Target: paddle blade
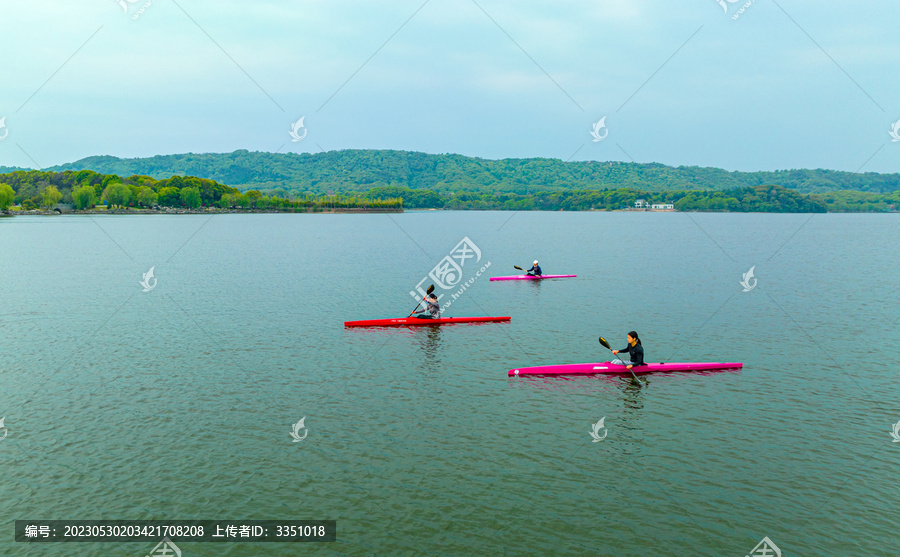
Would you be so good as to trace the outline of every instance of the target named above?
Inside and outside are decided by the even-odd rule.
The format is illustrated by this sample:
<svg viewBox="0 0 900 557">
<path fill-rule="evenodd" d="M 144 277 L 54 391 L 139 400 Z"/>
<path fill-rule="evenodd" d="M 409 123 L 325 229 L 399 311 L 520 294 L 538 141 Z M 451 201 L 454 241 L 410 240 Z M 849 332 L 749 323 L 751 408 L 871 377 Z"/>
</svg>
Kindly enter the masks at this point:
<svg viewBox="0 0 900 557">
<path fill-rule="evenodd" d="M 521 268 L 521 267 L 514 265 L 514 268 L 518 270 L 525 270 Z"/>
<path fill-rule="evenodd" d="M 605 338 L 601 337 L 599 337 L 599 343 L 606 348 L 610 350 L 612 350 L 610 344 L 607 342 Z"/>
<path fill-rule="evenodd" d="M 426 290 L 426 294 L 430 294 L 435 290 L 435 286 L 433 284 L 429 286 L 430 287 Z"/>
</svg>

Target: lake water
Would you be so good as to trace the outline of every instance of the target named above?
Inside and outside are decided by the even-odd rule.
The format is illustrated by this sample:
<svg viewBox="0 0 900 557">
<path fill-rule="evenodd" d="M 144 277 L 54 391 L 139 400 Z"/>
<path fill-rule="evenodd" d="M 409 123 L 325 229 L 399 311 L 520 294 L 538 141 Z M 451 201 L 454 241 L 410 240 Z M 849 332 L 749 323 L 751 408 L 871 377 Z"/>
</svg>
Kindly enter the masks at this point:
<svg viewBox="0 0 900 557">
<path fill-rule="evenodd" d="M 414 212 L 389 215 L 62 216 L 0 218 L 0 411 L 8 434 L 0 443 L 0 555 L 147 555 L 153 543 L 26 544 L 13 542 L 14 519 L 336 519 L 338 542 L 316 544 L 178 544 L 184 555 L 747 555 L 766 536 L 786 555 L 896 555 L 900 550 L 900 443 L 892 442 L 892 425 L 900 420 L 900 304 L 896 293 L 900 223 L 895 215 L 815 215 L 640 213 Z M 407 315 L 414 305 L 412 289 L 466 236 L 481 250 L 481 261 L 466 260 L 463 281 L 490 262 L 445 315 L 511 315 L 510 323 L 407 329 L 345 329 L 342 321 Z M 619 349 L 632 328 L 641 335 L 648 361 L 741 361 L 740 372 L 651 375 L 642 387 L 620 378 L 508 378 L 510 367 L 608 360 L 596 337 L 603 335 Z M 537 257 L 547 274 L 576 273 L 577 278 L 532 283 L 488 281 L 488 276 L 515 274 Z M 305 417 L 306 439 L 292 443 L 291 426 Z M 602 417 L 607 437 L 595 444 L 589 432 Z M 139 281 L 152 266 L 156 287 L 145 293 Z M 755 287 L 746 293 L 739 281 L 753 266 Z"/>
</svg>

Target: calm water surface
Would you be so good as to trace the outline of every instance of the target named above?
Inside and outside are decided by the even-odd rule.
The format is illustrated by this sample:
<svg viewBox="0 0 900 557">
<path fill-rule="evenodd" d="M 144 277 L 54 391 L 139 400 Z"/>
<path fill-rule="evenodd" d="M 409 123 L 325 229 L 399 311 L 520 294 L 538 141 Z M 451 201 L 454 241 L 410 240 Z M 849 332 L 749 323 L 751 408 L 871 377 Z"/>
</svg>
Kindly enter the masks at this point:
<svg viewBox="0 0 900 557">
<path fill-rule="evenodd" d="M 896 555 L 900 550 L 900 443 L 892 443 L 891 426 L 900 420 L 900 305 L 896 293 L 900 223 L 895 215 L 834 215 L 423 212 L 392 215 L 69 216 L 0 218 L 0 412 L 9 434 L 0 443 L 0 555 L 147 555 L 153 543 L 24 545 L 13 542 L 14 519 L 336 519 L 339 541 L 329 544 L 178 544 L 185 555 L 746 555 L 766 535 L 787 555 Z M 465 236 L 479 246 L 483 259 L 462 269 L 466 280 L 489 261 L 491 265 L 445 313 L 449 315 L 511 315 L 511 323 L 394 330 L 344 330 L 344 320 L 403 316 L 416 304 L 408 292 Z M 649 376 L 642 388 L 617 378 L 507 378 L 510 367 L 608 360 L 596 337 L 603 335 L 621 348 L 630 329 L 639 331 L 649 361 L 742 361 L 741 372 Z M 514 273 L 537 257 L 546 273 L 577 273 L 577 278 L 535 283 L 489 282 L 487 277 Z M 590 426 L 605 416 L 607 438 L 594 444 Z M 292 443 L 291 426 L 305 416 L 308 437 Z M 146 293 L 138 282 L 152 266 L 158 284 Z M 758 284 L 746 293 L 738 282 L 752 266 Z"/>
</svg>

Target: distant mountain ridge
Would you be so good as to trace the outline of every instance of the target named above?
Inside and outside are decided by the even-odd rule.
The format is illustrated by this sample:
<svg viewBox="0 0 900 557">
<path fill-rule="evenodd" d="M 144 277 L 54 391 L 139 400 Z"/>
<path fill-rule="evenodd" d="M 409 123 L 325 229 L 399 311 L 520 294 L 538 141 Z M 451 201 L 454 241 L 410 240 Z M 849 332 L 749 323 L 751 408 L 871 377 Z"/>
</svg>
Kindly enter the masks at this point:
<svg viewBox="0 0 900 557">
<path fill-rule="evenodd" d="M 49 171 L 86 170 L 123 176 L 144 175 L 159 179 L 182 175 L 206 178 L 241 189 L 276 190 L 295 193 L 337 193 L 366 191 L 374 187 L 397 186 L 441 192 L 474 191 L 528 194 L 537 192 L 630 187 L 645 191 L 704 190 L 723 190 L 773 184 L 805 193 L 820 193 L 845 190 L 886 193 L 900 190 L 900 174 L 857 173 L 818 169 L 747 172 L 730 172 L 723 169 L 691 166 L 672 167 L 656 163 L 634 163 L 610 161 L 565 161 L 543 158 L 490 160 L 454 154 L 429 154 L 418 152 L 390 150 L 340 150 L 313 154 L 255 152 L 238 150 L 231 153 L 191 153 L 127 159 L 110 156 L 95 156 L 45 169 Z"/>
</svg>

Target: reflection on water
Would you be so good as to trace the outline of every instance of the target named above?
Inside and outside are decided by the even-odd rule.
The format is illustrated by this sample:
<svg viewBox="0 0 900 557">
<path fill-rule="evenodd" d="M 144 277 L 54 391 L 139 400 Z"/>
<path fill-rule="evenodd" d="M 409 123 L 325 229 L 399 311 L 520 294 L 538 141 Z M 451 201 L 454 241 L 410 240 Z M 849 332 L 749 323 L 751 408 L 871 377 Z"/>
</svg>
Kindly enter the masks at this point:
<svg viewBox="0 0 900 557">
<path fill-rule="evenodd" d="M 424 331 L 418 331 L 415 337 L 416 344 L 420 347 L 425 360 L 430 370 L 436 370 L 439 368 L 441 361 L 442 334 L 440 325 L 439 326 L 423 327 Z"/>
<path fill-rule="evenodd" d="M 642 424 L 644 415 L 643 415 L 645 391 L 649 386 L 649 382 L 645 376 L 642 383 L 635 381 L 633 377 L 621 375 L 616 378 L 623 399 L 622 416 L 622 426 L 625 431 L 623 438 L 623 454 L 630 456 L 635 455 L 643 442 L 645 429 Z"/>
<path fill-rule="evenodd" d="M 645 377 L 639 382 L 635 381 L 633 377 L 622 375 L 617 379 L 623 396 L 624 408 L 625 414 L 633 414 L 643 409 L 643 389 L 648 388 L 650 384 L 649 378 Z"/>
</svg>

